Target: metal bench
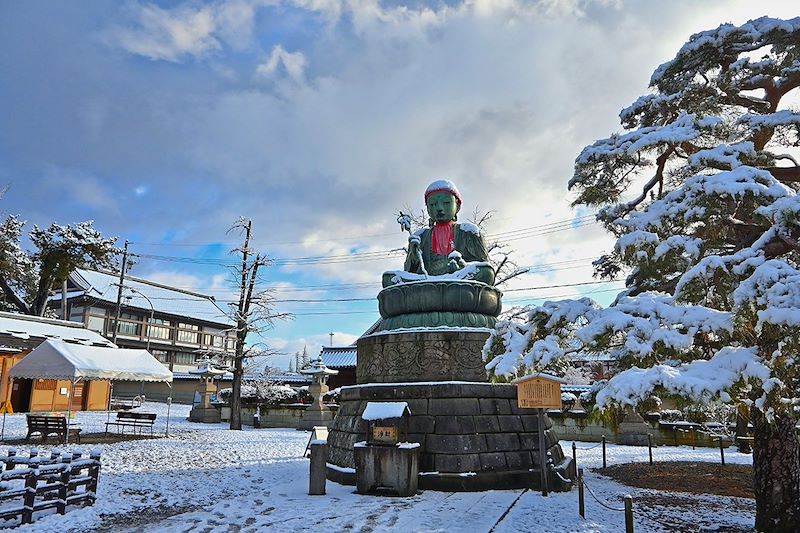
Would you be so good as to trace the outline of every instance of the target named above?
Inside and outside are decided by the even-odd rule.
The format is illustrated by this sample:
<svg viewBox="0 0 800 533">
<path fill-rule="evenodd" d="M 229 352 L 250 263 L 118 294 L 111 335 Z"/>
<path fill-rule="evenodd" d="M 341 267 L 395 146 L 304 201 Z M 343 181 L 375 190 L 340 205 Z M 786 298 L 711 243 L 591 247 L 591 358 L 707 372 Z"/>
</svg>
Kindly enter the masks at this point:
<svg viewBox="0 0 800 533">
<path fill-rule="evenodd" d="M 67 435 L 74 436 L 79 445 L 81 428 L 69 428 L 65 416 L 32 415 L 28 414 L 27 419 L 28 431 L 24 441 L 29 442 L 32 435 L 37 433 L 41 435 L 41 442 L 45 443 L 49 435 L 56 435 L 59 443 L 66 443 Z"/>
<path fill-rule="evenodd" d="M 110 407 L 113 411 L 117 409 L 127 410 L 141 407 L 146 399 L 144 395 L 137 395 L 135 396 L 115 396 L 111 398 Z"/>
<path fill-rule="evenodd" d="M 116 420 L 106 423 L 105 433 L 108 434 L 108 427 L 111 425 L 117 426 L 117 433 L 124 434 L 124 428 L 129 427 L 133 428 L 133 434 L 137 430 L 140 435 L 143 428 L 149 428 L 152 436 L 154 423 L 157 417 L 156 413 L 129 412 L 125 411 L 117 412 Z"/>
</svg>

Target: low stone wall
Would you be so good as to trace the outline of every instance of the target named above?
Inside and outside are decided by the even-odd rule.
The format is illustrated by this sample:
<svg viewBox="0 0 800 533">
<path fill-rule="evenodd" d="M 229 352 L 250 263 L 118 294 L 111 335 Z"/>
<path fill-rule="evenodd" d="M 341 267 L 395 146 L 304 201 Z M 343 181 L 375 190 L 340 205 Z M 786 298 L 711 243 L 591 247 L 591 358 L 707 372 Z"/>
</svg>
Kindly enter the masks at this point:
<svg viewBox="0 0 800 533">
<path fill-rule="evenodd" d="M 607 442 L 618 442 L 620 437 L 618 429 L 599 422 L 589 421 L 587 413 L 580 411 L 563 412 L 556 410 L 550 410 L 547 414 L 553 424 L 553 429 L 561 440 L 570 440 L 588 442 L 600 442 L 605 435 Z M 692 445 L 704 447 L 719 447 L 718 441 L 713 439 L 701 428 L 700 424 L 684 423 L 686 422 L 670 423 L 660 422 L 656 416 L 646 416 L 644 422 L 647 427 L 647 432 L 653 435 L 653 445 Z"/>
<path fill-rule="evenodd" d="M 345 484 L 356 484 L 353 446 L 367 437 L 368 424 L 361 416 L 369 402 L 404 401 L 411 411 L 408 423 L 406 441 L 420 444 L 419 485 L 423 490 L 466 491 L 540 487 L 539 431 L 543 432 L 543 442 L 554 464 L 549 480 L 551 491 L 570 490 L 570 485 L 562 480 L 574 477 L 574 466 L 571 457 L 565 457 L 548 418 L 544 416 L 544 427 L 540 427 L 535 411 L 517 408 L 516 388 L 510 384 L 448 382 L 444 383 L 376 384 L 345 387 L 340 394 L 340 408 L 328 438 L 328 479 Z"/>
<path fill-rule="evenodd" d="M 261 405 L 260 411 L 261 428 L 298 428 L 303 418 L 308 405 L 302 404 L 288 404 L 290 405 L 274 406 Z M 253 419 L 258 405 L 242 405 L 242 423 L 246 425 L 253 425 Z M 338 407 L 334 405 L 327 406 L 335 413 Z"/>
</svg>

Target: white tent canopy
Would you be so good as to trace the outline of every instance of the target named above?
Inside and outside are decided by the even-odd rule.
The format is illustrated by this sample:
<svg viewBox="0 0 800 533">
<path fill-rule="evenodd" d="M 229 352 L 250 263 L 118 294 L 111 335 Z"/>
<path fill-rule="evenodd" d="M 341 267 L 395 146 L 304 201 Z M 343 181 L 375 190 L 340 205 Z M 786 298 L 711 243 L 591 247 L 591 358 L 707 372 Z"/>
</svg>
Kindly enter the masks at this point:
<svg viewBox="0 0 800 533">
<path fill-rule="evenodd" d="M 139 349 L 123 349 L 89 346 L 67 343 L 57 340 L 47 340 L 32 351 L 9 371 L 9 378 L 58 379 L 75 381 L 80 380 L 108 380 L 162 382 L 171 382 L 173 378 L 172 372 L 145 350 Z"/>
</svg>

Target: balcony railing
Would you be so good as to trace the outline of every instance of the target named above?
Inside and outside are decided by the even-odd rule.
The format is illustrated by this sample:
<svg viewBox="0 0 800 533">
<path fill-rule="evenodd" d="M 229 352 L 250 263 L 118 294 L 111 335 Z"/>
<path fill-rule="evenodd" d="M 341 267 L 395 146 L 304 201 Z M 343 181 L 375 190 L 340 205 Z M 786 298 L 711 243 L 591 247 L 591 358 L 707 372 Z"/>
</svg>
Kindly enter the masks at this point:
<svg viewBox="0 0 800 533">
<path fill-rule="evenodd" d="M 208 332 L 181 328 L 174 325 L 158 324 L 148 324 L 146 320 L 136 320 L 120 318 L 117 333 L 117 338 L 134 339 L 147 343 L 148 333 L 151 344 L 192 347 L 198 349 L 233 351 L 235 341 L 232 337 Z M 113 334 L 113 318 L 97 315 L 89 315 L 104 320 L 104 335 L 110 338 Z"/>
</svg>

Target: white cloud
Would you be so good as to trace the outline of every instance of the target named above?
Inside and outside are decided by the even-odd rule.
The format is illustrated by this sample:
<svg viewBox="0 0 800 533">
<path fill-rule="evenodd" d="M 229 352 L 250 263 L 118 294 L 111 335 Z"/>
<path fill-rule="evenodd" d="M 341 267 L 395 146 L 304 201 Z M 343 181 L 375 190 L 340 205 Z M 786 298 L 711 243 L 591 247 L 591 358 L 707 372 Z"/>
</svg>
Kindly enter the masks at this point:
<svg viewBox="0 0 800 533">
<path fill-rule="evenodd" d="M 287 52 L 281 45 L 276 45 L 265 62 L 260 64 L 256 68 L 256 74 L 263 77 L 270 78 L 274 78 L 280 74 L 280 67 L 282 67 L 286 74 L 296 82 L 301 83 L 304 81 L 304 74 L 307 63 L 306 58 L 302 52 Z"/>
<path fill-rule="evenodd" d="M 127 26 L 117 26 L 110 31 L 110 38 L 128 52 L 155 60 L 178 62 L 187 56 L 202 57 L 221 49 L 224 43 L 235 49 L 244 49 L 251 43 L 253 31 L 256 2 L 245 0 L 231 0 L 197 5 L 190 2 L 171 9 L 165 9 L 153 4 L 136 5 L 132 7 L 133 22 Z"/>
</svg>

